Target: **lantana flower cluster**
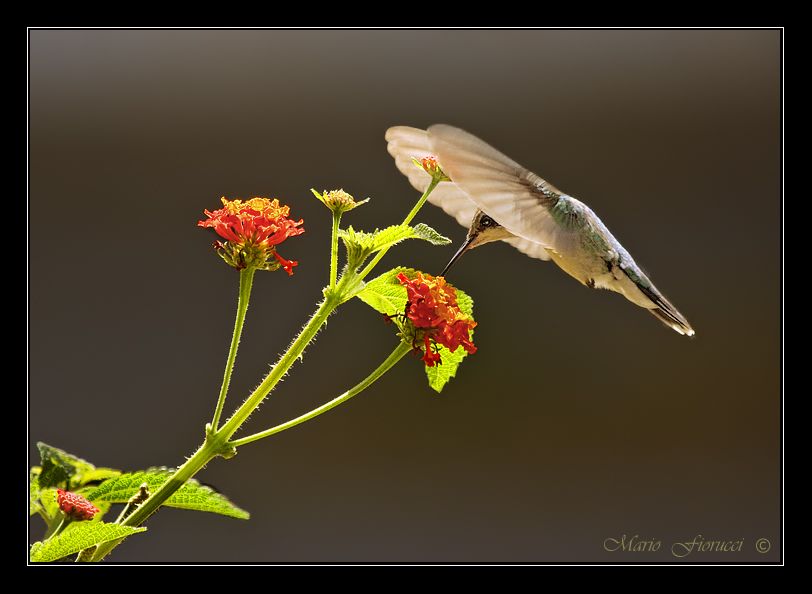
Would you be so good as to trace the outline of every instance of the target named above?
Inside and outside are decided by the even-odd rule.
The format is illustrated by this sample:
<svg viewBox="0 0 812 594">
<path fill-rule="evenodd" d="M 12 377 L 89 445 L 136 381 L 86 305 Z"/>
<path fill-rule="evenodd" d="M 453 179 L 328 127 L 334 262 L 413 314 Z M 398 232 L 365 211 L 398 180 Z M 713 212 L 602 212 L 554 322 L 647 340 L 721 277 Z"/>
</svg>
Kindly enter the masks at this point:
<svg viewBox="0 0 812 594">
<path fill-rule="evenodd" d="M 452 353 L 461 346 L 470 354 L 476 353 L 477 348 L 470 339 L 470 331 L 478 324 L 461 311 L 458 303 L 456 290 L 443 278 L 417 272 L 414 278 L 410 279 L 403 273 L 397 274 L 397 279 L 407 289 L 407 304 L 403 314 L 414 328 L 414 343 L 423 342 L 423 360 L 428 368 L 442 362 L 437 345 L 446 346 Z"/>
<path fill-rule="evenodd" d="M 198 226 L 212 229 L 226 241 L 216 241 L 215 247 L 222 258 L 231 266 L 239 270 L 251 267 L 262 270 L 271 270 L 284 269 L 289 275 L 293 275 L 293 267 L 298 265 L 297 261 L 284 259 L 277 251 L 277 246 L 288 238 L 304 233 L 303 220 L 295 221 L 289 218 L 290 208 L 280 204 L 279 200 L 257 197 L 246 200 L 228 200 L 222 197 L 223 208 L 214 211 L 204 210 L 207 219 L 198 221 Z"/>
</svg>

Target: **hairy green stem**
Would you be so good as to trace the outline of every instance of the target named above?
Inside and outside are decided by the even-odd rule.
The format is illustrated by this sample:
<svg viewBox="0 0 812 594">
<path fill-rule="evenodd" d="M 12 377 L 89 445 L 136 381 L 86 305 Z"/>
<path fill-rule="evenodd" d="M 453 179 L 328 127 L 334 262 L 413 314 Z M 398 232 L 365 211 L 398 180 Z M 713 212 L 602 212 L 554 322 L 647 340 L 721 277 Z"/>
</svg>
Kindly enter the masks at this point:
<svg viewBox="0 0 812 594">
<path fill-rule="evenodd" d="M 216 440 L 207 439 L 201 447 L 182 465 L 141 505 L 121 522 L 122 525 L 135 527 L 139 526 L 158 510 L 160 506 L 191 478 L 204 467 L 207 463 L 220 454 L 221 446 Z M 99 544 L 91 559 L 93 561 L 101 561 L 121 540 Z"/>
<path fill-rule="evenodd" d="M 216 431 L 218 427 L 226 398 L 236 358 L 250 297 L 255 270 L 254 268 L 246 268 L 240 271 L 239 293 L 237 310 L 231 343 L 228 355 L 222 384 L 213 418 L 211 424 L 211 430 Z"/>
<path fill-rule="evenodd" d="M 403 224 L 409 224 L 418 213 L 431 193 L 439 183 L 439 179 L 432 179 L 425 191 L 412 209 L 404 219 Z"/>
<path fill-rule="evenodd" d="M 331 254 L 330 269 L 330 282 L 329 286 L 331 290 L 335 288 L 337 279 L 338 257 L 338 233 L 340 221 L 342 215 L 342 211 L 333 211 L 332 216 Z"/>
<path fill-rule="evenodd" d="M 328 296 L 321 304 L 298 336 L 263 381 L 224 425 L 217 435 L 226 441 L 237 431 L 286 373 L 292 365 L 303 353 L 306 346 L 310 343 L 329 316 L 337 306 L 337 302 Z"/>
<path fill-rule="evenodd" d="M 261 432 L 230 442 L 230 445 L 236 448 L 248 444 L 284 431 L 318 416 L 345 402 L 358 394 L 373 384 L 407 354 L 412 350 L 411 346 L 401 342 L 391 354 L 371 373 L 363 380 L 339 396 L 320 406 L 300 416 Z"/>
<path fill-rule="evenodd" d="M 418 213 L 426 201 L 428 197 L 438 184 L 439 180 L 433 178 L 426 190 L 412 209 L 405 218 L 402 224 L 409 224 Z M 372 270 L 385 255 L 392 246 L 380 250 L 377 254 L 363 270 L 358 276 L 362 281 Z"/>
</svg>

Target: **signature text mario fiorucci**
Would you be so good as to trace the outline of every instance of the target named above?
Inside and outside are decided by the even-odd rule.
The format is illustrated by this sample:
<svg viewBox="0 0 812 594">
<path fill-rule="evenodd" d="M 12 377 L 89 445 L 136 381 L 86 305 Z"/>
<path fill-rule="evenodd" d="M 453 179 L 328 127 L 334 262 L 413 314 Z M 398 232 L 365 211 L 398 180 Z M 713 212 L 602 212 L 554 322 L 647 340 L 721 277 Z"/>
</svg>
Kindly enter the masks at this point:
<svg viewBox="0 0 812 594">
<path fill-rule="evenodd" d="M 665 547 L 670 547 L 670 553 L 677 558 L 684 558 L 697 553 L 732 553 L 741 552 L 745 541 L 744 538 L 732 539 L 707 539 L 699 534 L 688 540 L 666 543 Z M 645 553 L 655 553 L 664 549 L 662 540 L 642 537 L 637 534 L 631 535 L 623 534 L 617 537 L 606 538 L 603 543 L 603 548 L 608 552 Z"/>
</svg>

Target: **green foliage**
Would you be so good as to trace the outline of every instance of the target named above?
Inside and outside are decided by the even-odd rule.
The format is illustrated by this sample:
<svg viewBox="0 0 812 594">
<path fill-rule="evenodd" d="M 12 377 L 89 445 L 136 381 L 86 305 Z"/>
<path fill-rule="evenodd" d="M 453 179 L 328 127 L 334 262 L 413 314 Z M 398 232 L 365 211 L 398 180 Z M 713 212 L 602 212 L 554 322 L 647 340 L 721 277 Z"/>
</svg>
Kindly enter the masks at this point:
<svg viewBox="0 0 812 594">
<path fill-rule="evenodd" d="M 41 470 L 39 474 L 39 488 L 59 487 L 71 490 L 84 485 L 90 482 L 99 481 L 118 475 L 120 471 L 109 468 L 97 468 L 92 464 L 65 451 L 47 444 L 40 442 L 37 445 L 41 458 Z"/>
<path fill-rule="evenodd" d="M 103 468 L 97 468 L 88 471 L 81 476 L 81 480 L 77 483 L 83 486 L 87 485 L 90 483 L 98 483 L 122 474 L 121 470 L 101 467 Z"/>
<path fill-rule="evenodd" d="M 438 345 L 442 363 L 431 367 L 425 367 L 425 371 L 428 379 L 429 386 L 437 392 L 440 393 L 446 384 L 456 375 L 457 369 L 462 361 L 468 354 L 464 348 L 460 347 L 455 351 L 451 351 L 446 347 Z"/>
<path fill-rule="evenodd" d="M 39 512 L 42 508 L 39 502 L 39 495 L 40 491 L 39 486 L 39 476 L 41 469 L 40 467 L 31 467 L 29 475 L 29 516 Z"/>
<path fill-rule="evenodd" d="M 455 288 L 457 296 L 457 302 L 461 312 L 472 319 L 474 318 L 473 311 L 473 305 L 474 305 L 472 297 L 460 289 L 456 287 Z"/>
<path fill-rule="evenodd" d="M 60 516 L 57 501 L 56 487 L 66 489 L 84 496 L 94 489 L 93 484 L 120 475 L 121 471 L 110 468 L 97 468 L 92 464 L 60 449 L 40 442 L 37 446 L 40 452 L 42 466 L 32 467 L 30 471 L 29 490 L 29 514 L 40 513 L 47 524 L 60 521 Z M 94 517 L 92 522 L 99 522 L 110 508 L 109 504 L 103 503 L 96 506 L 101 510 Z"/>
<path fill-rule="evenodd" d="M 447 245 L 453 242 L 449 238 L 444 236 L 429 226 L 423 223 L 418 223 L 413 229 L 414 235 L 412 237 L 426 241 L 434 245 Z"/>
<path fill-rule="evenodd" d="M 30 561 L 35 562 L 44 562 L 55 561 L 102 543 L 121 539 L 138 532 L 143 532 L 147 528 L 136 528 L 109 523 L 97 522 L 74 522 L 69 525 L 58 535 L 45 542 L 35 542 L 30 549 Z"/>
<path fill-rule="evenodd" d="M 52 487 L 62 487 L 69 490 L 76 476 L 77 481 L 84 473 L 96 468 L 92 464 L 55 447 L 39 442 L 37 446 L 40 453 L 42 467 L 39 478 L 39 484 L 41 488 Z"/>
<path fill-rule="evenodd" d="M 399 267 L 389 271 L 366 283 L 364 287 L 356 296 L 378 312 L 391 316 L 405 312 L 407 299 L 406 289 L 396 277 L 401 273 L 412 279 L 417 272 L 411 268 Z M 430 387 L 439 393 L 450 379 L 455 377 L 457 368 L 468 353 L 461 347 L 452 353 L 447 347 L 438 345 L 442 363 L 433 367 L 425 368 Z M 473 319 L 473 298 L 455 286 L 457 301 L 461 311 Z M 393 321 L 398 325 L 405 342 L 410 340 L 408 331 L 396 317 Z"/>
<path fill-rule="evenodd" d="M 420 239 L 436 245 L 450 244 L 451 240 L 443 236 L 429 226 L 421 223 L 413 227 L 403 224 L 391 226 L 381 230 L 377 229 L 371 233 L 356 231 L 351 226 L 345 230 L 339 230 L 339 236 L 344 243 L 348 254 L 348 262 L 351 268 L 358 268 L 371 255 L 381 250 L 386 249 L 406 239 Z"/>
<path fill-rule="evenodd" d="M 95 504 L 99 502 L 124 503 L 137 493 L 142 483 L 147 483 L 150 493 L 155 492 L 171 475 L 171 471 L 163 468 L 156 468 L 121 475 L 107 480 L 91 492 L 87 494 L 87 498 Z M 248 519 L 250 514 L 235 505 L 226 497 L 201 484 L 194 480 L 189 480 L 162 505 L 171 507 L 215 513 L 239 519 Z"/>
<path fill-rule="evenodd" d="M 413 277 L 417 271 L 411 268 L 399 267 L 386 272 L 366 283 L 363 289 L 356 296 L 361 300 L 380 313 L 391 316 L 404 312 L 407 301 L 406 289 L 396 278 L 398 274 L 403 273 L 408 277 Z"/>
<path fill-rule="evenodd" d="M 51 518 L 55 518 L 59 512 L 59 509 L 57 501 L 57 493 L 56 489 L 48 488 L 46 489 L 40 489 L 39 494 L 39 498 L 40 504 L 48 517 Z"/>
</svg>

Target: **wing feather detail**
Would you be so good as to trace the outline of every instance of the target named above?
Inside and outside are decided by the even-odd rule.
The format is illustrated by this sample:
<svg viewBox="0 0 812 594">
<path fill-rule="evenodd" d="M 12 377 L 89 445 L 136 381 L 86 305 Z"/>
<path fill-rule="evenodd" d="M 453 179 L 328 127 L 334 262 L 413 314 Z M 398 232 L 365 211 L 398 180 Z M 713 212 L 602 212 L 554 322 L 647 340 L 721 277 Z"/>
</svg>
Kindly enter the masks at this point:
<svg viewBox="0 0 812 594">
<path fill-rule="evenodd" d="M 467 194 L 479 208 L 515 235 L 556 251 L 566 251 L 574 239 L 574 233 L 557 223 L 550 211 L 560 197 L 570 200 L 575 200 L 563 194 L 553 186 L 478 138 L 458 128 L 446 125 L 434 125 L 427 130 L 431 150 L 436 154 L 441 165 L 457 186 Z"/>
</svg>

